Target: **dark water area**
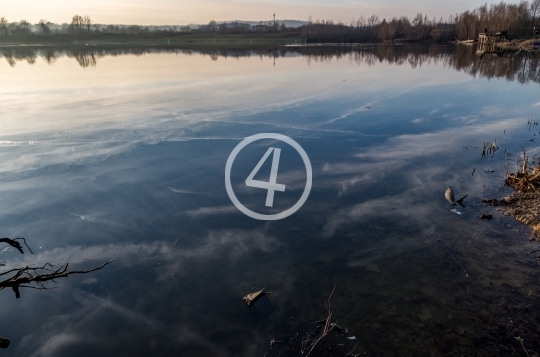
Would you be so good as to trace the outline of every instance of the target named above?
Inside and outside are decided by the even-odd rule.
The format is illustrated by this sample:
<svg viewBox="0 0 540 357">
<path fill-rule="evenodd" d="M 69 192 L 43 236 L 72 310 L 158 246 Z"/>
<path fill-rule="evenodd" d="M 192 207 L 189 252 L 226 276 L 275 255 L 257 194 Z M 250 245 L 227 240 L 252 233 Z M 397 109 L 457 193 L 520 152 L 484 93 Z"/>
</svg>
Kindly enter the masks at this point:
<svg viewBox="0 0 540 357">
<path fill-rule="evenodd" d="M 19 300 L 9 290 L 2 291 L 0 335 L 10 338 L 12 345 L 2 353 L 8 356 L 286 356 L 301 355 L 288 349 L 299 322 L 326 319 L 325 303 L 332 290 L 332 318 L 349 332 L 328 337 L 337 341 L 332 350 L 314 351 L 310 356 L 344 356 L 357 344 L 355 352 L 378 356 L 538 356 L 537 336 L 539 285 L 538 243 L 530 240 L 532 230 L 480 203 L 480 198 L 501 197 L 512 192 L 503 186 L 506 166 L 514 171 L 524 150 L 537 160 L 540 127 L 534 124 L 540 108 L 538 55 L 524 52 L 476 55 L 474 47 L 359 45 L 268 48 L 216 48 L 0 47 L 0 219 L 3 237 L 26 237 L 35 254 L 22 255 L 8 247 L 0 253 L 5 268 L 69 261 L 73 269 L 90 269 L 113 257 L 117 260 L 102 270 L 51 284 L 58 289 L 43 291 L 23 289 Z M 304 149 L 312 166 L 312 189 L 304 205 L 288 218 L 270 221 L 251 219 L 232 204 L 225 186 L 225 166 L 232 151 L 244 138 L 263 132 L 290 136 Z M 242 205 L 261 214 L 275 214 L 292 207 L 301 197 L 308 177 L 300 154 L 289 145 L 273 138 L 251 143 L 238 153 L 231 170 L 231 185 Z M 270 147 L 281 149 L 277 182 L 287 188 L 275 192 L 273 207 L 266 206 L 267 190 L 248 186 L 244 182 Z M 264 287 L 272 292 L 248 308 L 241 297 Z M 447 186 L 452 186 L 458 198 L 467 194 L 464 207 L 450 205 L 443 196 Z M 253 179 L 268 182 L 272 161 L 264 162 Z M 483 144 L 495 142 L 499 148 L 493 155 L 482 159 Z M 493 220 L 480 220 L 480 213 L 493 213 Z M 270 348 L 271 339 L 286 341 Z"/>
</svg>

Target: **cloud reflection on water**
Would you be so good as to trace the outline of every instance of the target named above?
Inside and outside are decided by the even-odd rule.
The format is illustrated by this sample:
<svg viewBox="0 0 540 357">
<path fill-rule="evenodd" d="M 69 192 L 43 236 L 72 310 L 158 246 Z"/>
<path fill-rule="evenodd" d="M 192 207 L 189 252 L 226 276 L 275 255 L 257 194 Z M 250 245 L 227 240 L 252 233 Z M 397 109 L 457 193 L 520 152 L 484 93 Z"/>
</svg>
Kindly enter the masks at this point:
<svg viewBox="0 0 540 357">
<path fill-rule="evenodd" d="M 493 182 L 484 179 L 465 181 L 458 179 L 464 176 L 469 178 L 469 165 L 480 165 L 469 162 L 479 158 L 481 150 L 475 150 L 472 158 L 470 154 L 460 162 L 454 162 L 455 152 L 464 151 L 464 147 L 474 143 L 481 147 L 478 137 L 485 137 L 488 141 L 492 137 L 501 137 L 504 130 L 515 132 L 524 129 L 523 124 L 513 119 L 500 120 L 493 123 L 490 117 L 484 117 L 482 121 L 473 126 L 461 126 L 441 131 L 414 135 L 408 134 L 390 138 L 381 145 L 371 147 L 354 156 L 358 159 L 344 163 L 326 163 L 323 168 L 324 182 L 330 185 L 335 184 L 340 196 L 366 187 L 375 186 L 380 182 L 387 182 L 388 176 L 398 176 L 404 187 L 399 188 L 399 193 L 347 207 L 343 207 L 328 220 L 323 232 L 327 236 L 332 236 L 341 226 L 358 222 L 371 217 L 383 216 L 389 213 L 391 208 L 414 207 L 414 210 L 408 210 L 416 219 L 426 221 L 432 203 L 423 197 L 441 197 L 445 187 L 440 181 L 439 177 L 444 175 L 446 184 L 458 184 L 462 189 L 475 191 L 475 197 L 482 194 L 482 185 L 493 185 Z"/>
<path fill-rule="evenodd" d="M 47 262 L 59 262 L 68 259 L 72 267 L 90 266 L 97 264 L 107 257 L 117 257 L 112 266 L 121 277 L 122 272 L 129 274 L 130 268 L 136 266 L 147 270 L 154 278 L 153 282 L 147 281 L 142 285 L 129 286 L 129 290 L 140 293 L 139 287 L 147 286 L 157 294 L 146 298 L 145 306 L 156 304 L 164 306 L 158 314 L 154 311 L 143 312 L 133 305 L 141 296 L 133 294 L 131 299 L 122 298 L 118 292 L 109 289 L 111 296 L 101 297 L 89 292 L 78 290 L 74 285 L 79 278 L 74 278 L 74 283 L 59 282 L 59 296 L 70 295 L 69 288 L 74 289 L 73 298 L 77 303 L 63 314 L 34 320 L 38 325 L 35 333 L 24 336 L 15 351 L 30 356 L 57 356 L 70 355 L 74 349 L 84 348 L 86 352 L 78 352 L 84 356 L 104 350 L 118 349 L 135 353 L 166 353 L 193 344 L 204 350 L 223 355 L 229 355 L 226 350 L 180 323 L 167 322 L 166 316 L 168 307 L 163 305 L 163 301 L 174 300 L 174 296 L 170 296 L 171 290 L 176 294 L 191 295 L 191 292 L 179 290 L 178 284 L 186 284 L 181 280 L 190 279 L 195 269 L 213 265 L 216 258 L 224 259 L 231 264 L 258 251 L 269 253 L 279 248 L 280 242 L 262 231 L 231 230 L 211 232 L 200 242 L 204 244 L 189 248 L 164 242 L 154 242 L 146 244 L 117 244 L 86 246 L 74 246 L 45 251 L 33 256 L 19 257 L 9 261 L 7 268 L 28 264 L 38 265 Z M 117 279 L 97 274 L 93 274 L 100 277 L 100 282 L 91 286 L 109 285 Z M 126 333 L 117 333 L 114 341 L 110 341 L 109 328 L 124 329 Z M 25 290 L 24 297 L 32 300 L 38 297 Z M 154 343 L 148 343 L 150 338 Z"/>
<path fill-rule="evenodd" d="M 31 257 L 2 252 L 7 267 L 69 260 L 74 267 L 91 267 L 109 257 L 118 257 L 114 264 L 95 274 L 97 283 L 62 282 L 49 296 L 29 291 L 22 295 L 36 316 L 30 319 L 10 315 L 10 308 L 3 312 L 19 344 L 8 353 L 23 355 L 125 354 L 201 354 L 238 355 L 266 337 L 265 325 L 290 318 L 289 311 L 317 315 L 312 309 L 326 298 L 320 291 L 337 281 L 351 308 L 374 311 L 372 298 L 419 290 L 398 283 L 427 285 L 415 275 L 385 274 L 397 266 L 392 261 L 420 247 L 428 252 L 423 258 L 441 261 L 445 255 L 430 235 L 444 233 L 449 240 L 455 231 L 469 237 L 478 206 L 474 200 L 494 187 L 494 179 L 482 169 L 504 163 L 499 157 L 479 163 L 480 151 L 462 147 L 493 140 L 514 150 L 526 138 L 522 133 L 535 94 L 514 83 L 504 85 L 518 93 L 511 96 L 493 90 L 503 82 L 476 79 L 454 71 L 456 56 L 418 54 L 406 51 L 395 57 L 376 51 L 347 66 L 333 59 L 347 58 L 348 52 L 319 56 L 308 52 L 299 57 L 287 57 L 272 72 L 265 62 L 248 56 L 242 63 L 229 62 L 222 68 L 201 66 L 185 77 L 171 75 L 170 68 L 181 67 L 185 70 L 200 57 L 167 53 L 139 58 L 101 58 L 93 72 L 79 72 L 60 61 L 39 73 L 45 77 L 65 69 L 88 87 L 81 89 L 74 85 L 73 99 L 49 96 L 55 83 L 40 83 L 31 97 L 14 91 L 17 102 L 0 103 L 3 120 L 1 163 L 2 218 L 7 235 L 24 236 L 45 250 Z M 242 138 L 258 132 L 277 131 L 297 139 L 308 153 L 314 168 L 314 185 L 309 200 L 295 216 L 280 222 L 253 222 L 237 211 L 224 193 L 223 172 L 227 155 Z M 243 309 L 242 295 L 266 285 L 276 288 L 272 309 L 266 314 Z M 449 183 L 459 192 L 470 192 L 467 211 L 458 218 L 441 195 Z M 303 188 L 305 173 L 293 166 L 279 175 L 293 191 Z M 114 74 L 116 82 L 104 88 L 99 82 L 108 71 L 130 63 L 133 68 Z M 460 294 L 450 279 L 433 279 L 430 284 L 449 294 Z M 16 66 L 13 70 L 22 77 L 32 77 L 34 67 Z M 375 262 L 381 271 L 376 280 L 364 266 Z M 474 267 L 470 254 L 481 254 L 472 248 L 459 257 Z M 137 69 L 157 72 L 156 76 L 133 76 Z M 256 206 L 258 195 L 246 196 L 246 205 Z M 440 270 L 453 277 L 455 266 L 448 264 Z M 476 58 L 459 68 L 479 65 Z M 431 119 L 414 124 L 410 121 L 420 117 Z M 360 103 L 379 103 L 368 110 Z M 362 335 L 374 339 L 367 326 Z M 442 309 L 460 309 L 453 302 Z M 247 157 L 244 162 L 248 173 L 252 166 Z M 64 306 L 54 309 L 53 297 Z M 489 248 L 500 249 L 502 243 L 495 242 Z M 474 177 L 469 175 L 472 166 L 478 167 Z M 412 308 L 401 312 L 416 317 Z M 6 298 L 10 307 L 20 306 Z M 17 109 L 22 102 L 30 109 Z M 486 265 L 491 274 L 496 266 Z M 479 277 L 488 274 L 479 268 Z M 306 58 L 314 60 L 306 67 Z"/>
</svg>

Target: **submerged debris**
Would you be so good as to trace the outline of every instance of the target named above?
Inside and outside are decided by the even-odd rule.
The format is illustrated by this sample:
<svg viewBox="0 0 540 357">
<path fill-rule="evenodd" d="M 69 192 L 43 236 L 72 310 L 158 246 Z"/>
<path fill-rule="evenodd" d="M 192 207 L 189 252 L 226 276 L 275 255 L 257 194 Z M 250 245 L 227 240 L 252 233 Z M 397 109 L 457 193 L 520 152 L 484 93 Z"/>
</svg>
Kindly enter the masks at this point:
<svg viewBox="0 0 540 357">
<path fill-rule="evenodd" d="M 331 299 L 335 289 L 335 285 L 325 303 L 326 311 L 326 318 L 314 321 L 304 321 L 291 318 L 290 322 L 283 325 L 288 327 L 282 333 L 276 337 L 271 337 L 269 341 L 259 345 L 262 349 L 259 349 L 260 356 L 273 357 L 355 357 L 367 355 L 363 347 L 356 343 L 357 336 L 348 334 L 348 329 L 336 322 L 334 315 L 334 311 L 331 306 Z"/>
<path fill-rule="evenodd" d="M 330 326 L 330 328 L 336 330 L 338 332 L 342 332 L 347 333 L 348 331 L 348 330 L 340 326 L 339 324 L 335 323 L 331 323 Z"/>
<path fill-rule="evenodd" d="M 264 288 L 256 292 L 251 293 L 243 297 L 243 298 L 248 306 L 250 306 L 254 304 L 254 302 L 263 296 L 267 294 L 273 294 L 270 292 L 266 292 Z"/>
<path fill-rule="evenodd" d="M 484 213 L 480 215 L 480 218 L 483 219 L 491 220 L 492 218 L 492 214 L 484 214 Z"/>
</svg>

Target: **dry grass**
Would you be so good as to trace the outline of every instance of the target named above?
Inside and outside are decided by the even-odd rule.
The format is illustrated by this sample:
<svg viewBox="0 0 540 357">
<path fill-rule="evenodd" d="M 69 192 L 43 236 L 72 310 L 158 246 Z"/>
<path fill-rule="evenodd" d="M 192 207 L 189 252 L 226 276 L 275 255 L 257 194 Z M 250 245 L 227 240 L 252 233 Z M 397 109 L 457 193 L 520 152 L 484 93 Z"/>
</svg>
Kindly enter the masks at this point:
<svg viewBox="0 0 540 357">
<path fill-rule="evenodd" d="M 520 192 L 536 192 L 540 193 L 540 167 L 537 167 L 532 170 L 524 173 L 520 172 L 507 174 L 505 182 L 506 185 L 512 187 L 515 191 Z"/>
<path fill-rule="evenodd" d="M 540 193 L 540 165 L 533 168 L 530 168 L 528 164 L 528 157 L 526 153 L 523 153 L 523 164 L 521 168 L 515 173 L 507 173 L 506 176 L 505 184 L 513 188 L 517 192 L 533 192 Z"/>
</svg>

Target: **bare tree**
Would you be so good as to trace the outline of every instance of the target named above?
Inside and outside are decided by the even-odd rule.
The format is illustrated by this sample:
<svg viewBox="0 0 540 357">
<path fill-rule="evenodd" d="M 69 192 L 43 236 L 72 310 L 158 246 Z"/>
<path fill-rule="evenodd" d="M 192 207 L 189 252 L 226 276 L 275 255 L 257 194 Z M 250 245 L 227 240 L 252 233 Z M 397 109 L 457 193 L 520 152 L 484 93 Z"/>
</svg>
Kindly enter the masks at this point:
<svg viewBox="0 0 540 357">
<path fill-rule="evenodd" d="M 26 20 L 22 19 L 19 23 L 19 27 L 22 34 L 26 36 L 30 35 L 31 33 L 31 28 L 30 30 L 31 24 Z"/>
<path fill-rule="evenodd" d="M 375 26 L 379 24 L 380 22 L 379 16 L 373 15 L 367 19 L 367 22 L 368 26 Z"/>
<path fill-rule="evenodd" d="M 225 22 L 224 22 L 218 25 L 218 31 L 221 33 L 226 33 L 228 29 L 227 23 Z"/>
<path fill-rule="evenodd" d="M 71 23 L 69 26 L 69 32 L 73 34 L 87 34 L 91 33 L 92 29 L 92 21 L 89 16 L 85 15 L 84 17 L 79 15 L 74 15 L 72 19 Z"/>
<path fill-rule="evenodd" d="M 535 35 L 535 24 L 537 20 L 540 15 L 540 0 L 534 0 L 530 5 L 531 26 L 531 33 Z"/>
<path fill-rule="evenodd" d="M 531 4 L 525 1 L 515 4 L 508 4 L 501 2 L 497 4 L 485 5 L 471 11 L 465 11 L 455 17 L 456 29 L 457 38 L 475 38 L 479 33 L 488 29 L 490 34 L 502 31 L 508 31 L 517 34 L 523 34 L 532 32 L 540 14 L 540 0 L 533 0 Z"/>
<path fill-rule="evenodd" d="M 362 28 L 366 26 L 366 21 L 364 17 L 365 16 L 360 16 L 356 21 L 356 27 L 361 29 Z"/>
<path fill-rule="evenodd" d="M 92 26 L 92 22 L 89 16 L 87 15 L 85 15 L 82 19 L 82 23 L 83 29 L 86 33 L 90 33 L 91 31 Z"/>
<path fill-rule="evenodd" d="M 43 19 L 41 19 L 38 24 L 41 31 L 43 35 L 49 35 L 51 31 L 47 21 Z"/>
<path fill-rule="evenodd" d="M 0 283 L 0 290 L 8 288 L 12 289 L 17 299 L 21 297 L 20 288 L 30 288 L 40 290 L 48 290 L 52 288 L 45 284 L 50 281 L 55 282 L 56 279 L 65 278 L 75 275 L 84 274 L 99 270 L 110 263 L 115 259 L 111 259 L 100 266 L 89 270 L 76 270 L 68 271 L 69 262 L 62 263 L 57 269 L 52 264 L 48 263 L 37 267 L 27 266 L 19 268 L 14 268 L 1 273 L 0 276 L 4 278 Z M 16 249 L 22 254 L 24 254 L 23 247 L 19 241 L 23 241 L 30 253 L 34 254 L 23 238 L 0 238 L 0 243 L 5 243 Z M 0 337 L 0 348 L 7 348 L 10 342 L 9 339 Z"/>
<path fill-rule="evenodd" d="M 0 20 L 0 34 L 4 36 L 7 36 L 9 33 L 9 25 L 7 21 L 4 17 L 1 17 Z"/>
<path fill-rule="evenodd" d="M 30 27 L 30 23 L 24 19 L 19 22 L 14 22 L 9 24 L 9 32 L 14 36 L 29 36 L 31 33 Z"/>
<path fill-rule="evenodd" d="M 207 25 L 207 30 L 210 32 L 214 32 L 214 34 L 217 30 L 217 22 L 215 20 L 211 20 Z"/>
<path fill-rule="evenodd" d="M 69 32 L 75 34 L 79 34 L 83 32 L 83 17 L 78 15 L 74 15 L 71 22 L 69 26 Z"/>
</svg>

